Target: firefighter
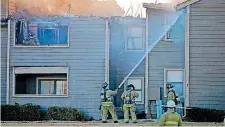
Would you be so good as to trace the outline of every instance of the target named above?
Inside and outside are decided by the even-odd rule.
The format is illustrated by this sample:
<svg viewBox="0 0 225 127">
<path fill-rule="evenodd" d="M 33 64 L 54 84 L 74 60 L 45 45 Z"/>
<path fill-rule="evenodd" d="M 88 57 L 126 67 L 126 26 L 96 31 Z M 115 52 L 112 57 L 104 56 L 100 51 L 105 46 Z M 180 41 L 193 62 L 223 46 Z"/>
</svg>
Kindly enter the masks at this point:
<svg viewBox="0 0 225 127">
<path fill-rule="evenodd" d="M 178 104 L 178 100 L 179 100 L 178 96 L 173 89 L 174 86 L 171 84 L 167 84 L 167 90 L 168 88 L 167 96 L 167 100 L 166 98 L 167 102 L 171 100 L 175 102 L 176 106 Z"/>
<path fill-rule="evenodd" d="M 171 100 L 170 99 L 167 103 L 167 108 L 168 108 L 167 112 L 165 112 L 162 116 L 159 121 L 159 125 L 162 126 L 181 126 L 182 122 L 181 116 L 177 113 L 175 109 L 176 107 L 175 102 Z"/>
<path fill-rule="evenodd" d="M 123 109 L 124 111 L 124 117 L 125 123 L 128 123 L 129 121 L 129 111 L 131 114 L 132 121 L 133 123 L 137 123 L 136 119 L 137 120 L 135 112 L 136 110 L 135 98 L 138 98 L 139 96 L 139 94 L 135 91 L 135 87 L 131 84 L 129 86 L 128 84 L 126 91 L 124 91 L 121 97 L 124 101 Z"/>
<path fill-rule="evenodd" d="M 102 121 L 103 123 L 107 123 L 108 112 L 110 113 L 114 122 L 114 123 L 118 123 L 117 115 L 116 115 L 115 111 L 115 107 L 113 103 L 113 95 L 114 97 L 117 93 L 117 89 L 114 91 L 110 90 L 107 88 L 105 87 L 108 85 L 104 85 L 103 88 L 103 92 L 101 94 L 101 103 L 100 107 L 101 111 Z"/>
</svg>

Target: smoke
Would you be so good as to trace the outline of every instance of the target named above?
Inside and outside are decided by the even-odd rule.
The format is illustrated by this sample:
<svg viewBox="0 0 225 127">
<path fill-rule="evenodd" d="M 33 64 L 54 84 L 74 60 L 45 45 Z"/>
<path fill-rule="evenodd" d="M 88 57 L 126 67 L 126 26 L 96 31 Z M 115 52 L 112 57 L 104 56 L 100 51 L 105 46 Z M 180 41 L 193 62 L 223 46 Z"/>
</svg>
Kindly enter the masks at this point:
<svg viewBox="0 0 225 127">
<path fill-rule="evenodd" d="M 9 0 L 12 5 L 13 3 L 17 11 L 18 10 L 28 10 L 28 12 L 32 15 L 62 15 L 66 13 L 69 14 L 78 15 L 82 15 L 91 16 L 89 15 L 98 16 L 122 16 L 124 13 L 121 7 L 119 5 L 118 6 L 114 0 L 109 1 L 85 0 Z"/>
</svg>

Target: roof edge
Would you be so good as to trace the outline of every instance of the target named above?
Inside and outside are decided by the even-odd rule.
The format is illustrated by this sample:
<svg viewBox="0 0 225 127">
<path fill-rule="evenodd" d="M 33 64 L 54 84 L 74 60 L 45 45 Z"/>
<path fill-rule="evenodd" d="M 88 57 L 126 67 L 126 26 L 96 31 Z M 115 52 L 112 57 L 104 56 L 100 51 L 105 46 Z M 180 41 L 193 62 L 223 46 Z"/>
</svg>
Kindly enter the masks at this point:
<svg viewBox="0 0 225 127">
<path fill-rule="evenodd" d="M 176 10 L 179 10 L 186 7 L 199 1 L 201 0 L 188 0 L 186 1 L 185 1 L 181 3 L 176 6 Z"/>
<path fill-rule="evenodd" d="M 151 9 L 164 10 L 175 10 L 176 8 L 177 7 L 172 4 L 170 4 L 166 3 L 168 4 L 164 3 L 157 3 L 159 4 L 151 3 L 144 3 L 142 4 L 144 8 L 149 9 L 147 8 Z"/>
</svg>

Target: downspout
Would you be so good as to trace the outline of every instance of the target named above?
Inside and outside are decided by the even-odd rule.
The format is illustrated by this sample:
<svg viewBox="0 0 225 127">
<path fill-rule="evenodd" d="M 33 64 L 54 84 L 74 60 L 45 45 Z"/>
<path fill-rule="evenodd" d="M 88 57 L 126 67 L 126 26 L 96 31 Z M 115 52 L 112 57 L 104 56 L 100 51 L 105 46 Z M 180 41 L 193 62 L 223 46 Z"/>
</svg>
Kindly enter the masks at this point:
<svg viewBox="0 0 225 127">
<path fill-rule="evenodd" d="M 186 12 L 186 18 L 185 22 L 186 20 L 185 31 L 185 100 L 184 105 L 185 107 L 189 106 L 189 74 L 190 76 L 189 67 L 190 67 L 189 64 L 189 52 L 190 54 L 189 44 L 190 38 L 189 40 L 190 36 L 190 27 L 189 29 L 190 25 L 190 5 L 188 5 L 186 9 L 187 9 Z M 185 108 L 184 117 L 186 116 L 186 110 Z"/>
<path fill-rule="evenodd" d="M 9 70 L 10 72 L 10 29 L 11 29 L 10 25 L 11 27 L 10 23 L 11 25 L 11 20 L 8 20 L 8 33 L 7 48 L 7 87 L 6 100 L 6 104 L 9 104 L 9 86 L 10 80 L 9 82 L 10 75 Z"/>
<path fill-rule="evenodd" d="M 105 83 L 106 81 L 109 85 L 109 26 L 108 21 L 107 19 L 105 26 L 106 37 L 105 38 Z"/>
<path fill-rule="evenodd" d="M 145 68 L 145 113 L 148 114 L 149 113 L 148 108 L 149 107 L 148 104 L 148 96 L 149 92 L 148 94 L 149 85 L 148 83 L 149 77 L 148 72 L 149 72 L 148 68 L 149 70 L 149 55 L 146 55 Z M 147 52 L 148 49 L 148 9 L 146 9 L 146 43 L 145 48 Z"/>
</svg>

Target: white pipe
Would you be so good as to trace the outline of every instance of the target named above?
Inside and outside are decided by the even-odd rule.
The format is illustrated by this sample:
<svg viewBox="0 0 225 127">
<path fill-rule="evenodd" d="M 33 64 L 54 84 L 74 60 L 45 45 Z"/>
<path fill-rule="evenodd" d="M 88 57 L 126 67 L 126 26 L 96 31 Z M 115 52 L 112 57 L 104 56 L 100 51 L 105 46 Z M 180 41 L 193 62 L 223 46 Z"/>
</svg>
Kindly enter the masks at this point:
<svg viewBox="0 0 225 127">
<path fill-rule="evenodd" d="M 107 19 L 105 26 L 105 31 L 106 35 L 105 36 L 105 83 L 106 81 L 109 85 L 109 26 L 108 21 Z"/>
<path fill-rule="evenodd" d="M 189 67 L 189 51 L 190 53 L 189 49 L 190 51 L 189 46 L 189 35 L 190 27 L 189 29 L 190 21 L 190 5 L 187 6 L 186 15 L 186 20 L 185 35 L 185 98 L 186 96 L 185 101 L 185 106 L 189 106 L 189 74 L 190 76 Z M 187 114 L 186 111 L 185 109 L 184 116 L 184 118 Z"/>
<path fill-rule="evenodd" d="M 9 82 L 10 75 L 9 70 L 10 72 L 10 31 L 11 27 L 10 29 L 11 24 L 10 26 L 11 22 L 12 21 L 8 20 L 8 33 L 7 48 L 7 87 L 6 100 L 6 104 L 9 104 L 9 86 L 10 80 Z"/>
<path fill-rule="evenodd" d="M 145 64 L 145 107 L 146 107 L 147 107 L 148 104 L 148 96 L 149 82 L 148 84 L 149 77 L 149 73 L 148 75 L 149 71 L 148 68 L 149 70 L 149 55 L 147 55 L 145 61 L 146 59 Z M 149 50 L 148 49 L 148 20 L 149 22 L 148 17 L 149 19 L 148 14 L 148 9 L 146 9 L 146 27 L 145 28 L 146 32 L 146 36 L 145 34 L 146 38 L 145 36 L 146 40 L 145 50 L 146 49 L 145 51 Z M 146 108 L 145 108 L 145 112 L 147 115 L 148 111 L 149 113 L 148 108 Z"/>
<path fill-rule="evenodd" d="M 139 61 L 128 74 L 120 84 L 118 88 L 119 89 L 124 83 L 133 72 L 140 64 L 145 58 L 154 47 L 164 36 L 176 22 L 177 21 L 179 17 L 182 13 L 180 13 L 176 20 L 175 19 L 171 26 L 167 27 L 167 28 L 157 40 L 149 47 L 148 51 L 146 51 L 144 55 Z"/>
</svg>

